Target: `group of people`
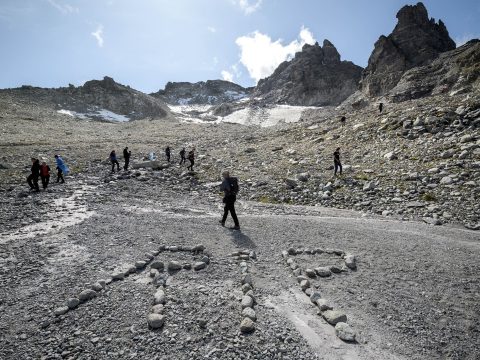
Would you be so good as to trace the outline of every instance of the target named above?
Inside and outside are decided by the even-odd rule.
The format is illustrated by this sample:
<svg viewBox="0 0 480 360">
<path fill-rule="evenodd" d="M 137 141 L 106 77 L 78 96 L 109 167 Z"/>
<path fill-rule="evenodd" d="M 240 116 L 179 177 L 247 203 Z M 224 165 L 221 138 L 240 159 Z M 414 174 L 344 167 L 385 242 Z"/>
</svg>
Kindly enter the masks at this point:
<svg viewBox="0 0 480 360">
<path fill-rule="evenodd" d="M 32 190 L 38 192 L 40 191 L 39 184 L 39 177 L 41 180 L 43 189 L 46 190 L 49 184 L 50 180 L 50 168 L 44 160 L 40 164 L 40 160 L 32 157 L 31 159 L 32 163 L 31 170 L 31 174 L 27 178 L 27 182 Z M 65 183 L 64 175 L 68 174 L 69 170 L 65 163 L 60 155 L 55 155 L 56 166 L 57 172 L 57 183 Z"/>
<path fill-rule="evenodd" d="M 180 157 L 179 165 L 184 164 L 189 159 L 190 164 L 187 168 L 188 170 L 193 171 L 193 167 L 195 162 L 195 146 L 190 150 L 186 157 L 186 150 L 184 146 L 179 153 Z M 109 157 L 111 164 L 111 172 L 114 173 L 115 171 L 115 166 L 117 169 L 117 171 L 120 171 L 120 165 L 115 150 L 112 150 Z M 124 164 L 123 168 L 125 171 L 128 170 L 129 165 L 132 152 L 128 150 L 128 147 L 125 147 L 123 151 Z M 165 150 L 165 154 L 166 158 L 169 163 L 171 162 L 171 149 L 168 145 Z M 150 158 L 152 161 L 154 157 L 154 153 L 152 153 Z"/>
</svg>

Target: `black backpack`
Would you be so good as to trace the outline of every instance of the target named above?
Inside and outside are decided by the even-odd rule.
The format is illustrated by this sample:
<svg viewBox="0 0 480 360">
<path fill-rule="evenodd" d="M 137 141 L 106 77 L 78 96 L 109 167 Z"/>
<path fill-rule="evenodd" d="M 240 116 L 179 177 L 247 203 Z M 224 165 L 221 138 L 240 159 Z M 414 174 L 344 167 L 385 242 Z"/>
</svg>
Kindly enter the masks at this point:
<svg viewBox="0 0 480 360">
<path fill-rule="evenodd" d="M 239 191 L 239 189 L 238 178 L 234 177 L 229 177 L 230 191 L 231 193 L 236 195 Z"/>
</svg>

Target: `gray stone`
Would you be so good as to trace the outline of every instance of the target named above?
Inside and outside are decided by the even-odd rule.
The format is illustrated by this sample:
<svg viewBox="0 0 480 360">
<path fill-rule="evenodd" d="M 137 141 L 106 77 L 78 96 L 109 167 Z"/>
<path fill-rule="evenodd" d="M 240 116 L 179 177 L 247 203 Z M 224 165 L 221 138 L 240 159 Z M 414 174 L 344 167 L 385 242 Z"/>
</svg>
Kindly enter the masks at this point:
<svg viewBox="0 0 480 360">
<path fill-rule="evenodd" d="M 322 315 L 326 321 L 332 325 L 335 325 L 340 322 L 347 322 L 347 317 L 342 311 L 336 310 L 327 310 L 322 313 Z"/>
<path fill-rule="evenodd" d="M 249 333 L 254 331 L 255 329 L 255 323 L 249 317 L 245 317 L 242 321 L 240 325 L 240 331 L 243 333 Z"/>
<path fill-rule="evenodd" d="M 201 259 L 201 261 L 207 264 L 207 265 L 210 264 L 210 258 L 207 256 L 203 256 Z"/>
<path fill-rule="evenodd" d="M 319 292 L 315 291 L 313 291 L 310 296 L 310 299 L 312 303 L 316 303 L 317 301 L 317 300 L 321 299 L 321 294 Z"/>
<path fill-rule="evenodd" d="M 164 269 L 164 263 L 162 261 L 156 260 L 150 264 L 150 266 L 152 269 L 156 269 L 160 271 L 163 271 Z"/>
<path fill-rule="evenodd" d="M 151 269 L 149 273 L 149 276 L 152 277 L 157 277 L 155 276 L 159 275 L 159 271 L 156 269 Z"/>
<path fill-rule="evenodd" d="M 166 296 L 164 291 L 162 289 L 158 289 L 154 295 L 154 303 L 155 305 L 160 304 L 165 304 L 166 300 Z"/>
<path fill-rule="evenodd" d="M 148 324 L 152 329 L 156 329 L 160 328 L 164 325 L 165 319 L 163 315 L 155 313 L 150 313 L 148 316 L 147 320 Z"/>
<path fill-rule="evenodd" d="M 453 183 L 453 181 L 452 177 L 448 176 L 443 177 L 440 181 L 440 184 L 444 185 L 448 185 Z"/>
<path fill-rule="evenodd" d="M 69 311 L 69 307 L 67 306 L 63 306 L 56 308 L 54 311 L 55 316 L 59 316 L 64 314 L 68 312 Z"/>
<path fill-rule="evenodd" d="M 151 309 L 151 313 L 162 314 L 164 310 L 164 305 L 162 304 L 158 304 L 154 305 Z"/>
<path fill-rule="evenodd" d="M 342 272 L 342 269 L 335 265 L 333 265 L 329 267 L 330 271 L 333 273 L 337 273 L 337 274 Z"/>
<path fill-rule="evenodd" d="M 206 267 L 206 263 L 204 262 L 196 262 L 193 267 L 195 271 L 198 271 L 205 268 Z"/>
<path fill-rule="evenodd" d="M 146 266 L 146 262 L 144 261 L 136 261 L 135 264 L 136 269 L 140 270 L 144 268 Z"/>
<path fill-rule="evenodd" d="M 344 262 L 345 260 L 345 265 L 349 268 L 353 270 L 356 269 L 356 257 L 353 255 L 350 254 L 346 256 Z"/>
<path fill-rule="evenodd" d="M 79 300 L 82 302 L 84 302 L 96 297 L 97 296 L 97 292 L 91 289 L 85 289 L 87 290 L 83 290 L 79 295 Z"/>
<path fill-rule="evenodd" d="M 315 271 L 311 269 L 306 269 L 305 272 L 306 275 L 311 278 L 316 278 L 317 275 Z"/>
<path fill-rule="evenodd" d="M 335 331 L 337 336 L 342 340 L 348 342 L 354 342 L 356 337 L 355 331 L 354 331 L 350 325 L 344 322 L 338 322 L 335 326 Z"/>
<path fill-rule="evenodd" d="M 242 285 L 242 292 L 245 294 L 251 290 L 252 290 L 252 286 L 249 284 L 246 284 Z"/>
<path fill-rule="evenodd" d="M 327 277 L 331 276 L 331 270 L 327 267 L 317 267 L 319 268 L 315 268 L 315 270 L 318 276 L 321 277 Z"/>
<path fill-rule="evenodd" d="M 92 289 L 98 292 L 102 290 L 103 290 L 104 286 L 103 286 L 98 282 L 97 282 L 92 285 Z"/>
<path fill-rule="evenodd" d="M 303 280 L 300 282 L 300 286 L 303 291 L 304 291 L 308 288 L 310 287 L 310 282 L 307 280 Z"/>
<path fill-rule="evenodd" d="M 254 301 L 252 297 L 245 295 L 242 298 L 241 304 L 242 308 L 251 307 L 253 307 Z"/>
<path fill-rule="evenodd" d="M 193 249 L 194 252 L 201 252 L 205 250 L 205 246 L 203 244 L 200 244 L 196 245 Z"/>
<path fill-rule="evenodd" d="M 67 305 L 69 309 L 73 309 L 77 307 L 80 303 L 80 300 L 77 298 L 69 298 L 67 301 Z"/>
<path fill-rule="evenodd" d="M 125 275 L 123 271 L 117 271 L 113 273 L 112 272 L 111 278 L 112 276 L 112 280 L 116 281 L 117 280 L 123 280 L 125 277 Z"/>
<path fill-rule="evenodd" d="M 168 270 L 171 271 L 176 271 L 181 270 L 182 266 L 181 265 L 178 261 L 170 261 L 168 264 Z"/>
<path fill-rule="evenodd" d="M 254 321 L 258 320 L 257 319 L 256 314 L 253 308 L 249 307 L 247 307 L 242 310 L 242 315 L 243 317 L 247 317 Z"/>
<path fill-rule="evenodd" d="M 242 284 L 248 284 L 252 286 L 253 288 L 253 284 L 252 279 L 250 275 L 251 274 L 249 274 L 245 275 L 242 279 Z"/>
<path fill-rule="evenodd" d="M 333 308 L 326 299 L 325 299 L 319 298 L 321 299 L 317 299 L 316 302 L 315 302 L 319 309 L 319 310 L 323 312 L 323 311 L 332 310 Z"/>
</svg>

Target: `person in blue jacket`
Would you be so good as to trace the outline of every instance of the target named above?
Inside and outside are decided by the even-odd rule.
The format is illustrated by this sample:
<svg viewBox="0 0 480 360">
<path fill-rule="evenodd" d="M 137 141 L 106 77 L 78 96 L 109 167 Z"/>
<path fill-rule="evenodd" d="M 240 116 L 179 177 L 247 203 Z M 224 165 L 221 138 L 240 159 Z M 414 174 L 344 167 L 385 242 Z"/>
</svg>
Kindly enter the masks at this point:
<svg viewBox="0 0 480 360">
<path fill-rule="evenodd" d="M 117 168 L 117 171 L 120 171 L 120 168 L 115 151 L 116 150 L 112 150 L 112 152 L 110 154 L 110 159 L 112 166 L 112 173 L 114 172 L 115 166 L 116 164 Z"/>
<path fill-rule="evenodd" d="M 57 172 L 57 184 L 61 179 L 61 183 L 65 183 L 64 176 L 63 177 L 64 174 L 67 175 L 69 171 L 68 167 L 66 165 L 60 155 L 55 155 L 55 157 L 57 168 L 56 166 Z"/>
</svg>

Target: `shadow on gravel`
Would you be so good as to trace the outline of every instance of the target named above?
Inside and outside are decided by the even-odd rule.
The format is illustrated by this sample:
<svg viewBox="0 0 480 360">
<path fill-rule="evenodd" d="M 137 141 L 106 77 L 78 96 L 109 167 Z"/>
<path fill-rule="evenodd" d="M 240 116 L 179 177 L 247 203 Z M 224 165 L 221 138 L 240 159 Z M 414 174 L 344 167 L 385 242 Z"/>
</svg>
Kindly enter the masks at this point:
<svg viewBox="0 0 480 360">
<path fill-rule="evenodd" d="M 255 243 L 246 235 L 240 231 L 231 231 L 230 235 L 231 234 L 233 242 L 239 247 L 244 248 L 248 248 L 253 249 L 257 247 Z"/>
</svg>

